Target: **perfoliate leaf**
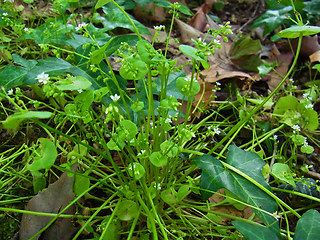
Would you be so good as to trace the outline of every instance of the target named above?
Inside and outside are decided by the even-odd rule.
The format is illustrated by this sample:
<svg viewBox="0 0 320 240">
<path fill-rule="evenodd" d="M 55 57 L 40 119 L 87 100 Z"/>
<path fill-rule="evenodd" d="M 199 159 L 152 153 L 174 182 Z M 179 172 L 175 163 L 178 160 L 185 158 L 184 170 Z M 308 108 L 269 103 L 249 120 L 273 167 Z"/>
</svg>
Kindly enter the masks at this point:
<svg viewBox="0 0 320 240">
<path fill-rule="evenodd" d="M 38 111 L 22 111 L 24 112 L 19 112 L 15 113 L 12 115 L 8 116 L 6 120 L 1 122 L 3 123 L 2 124 L 5 129 L 16 129 L 23 120 L 31 119 L 35 118 L 40 119 L 44 119 L 49 118 L 53 115 L 52 114 L 51 112 L 43 111 L 44 112 Z"/>
<path fill-rule="evenodd" d="M 277 33 L 281 38 L 296 38 L 300 36 L 307 36 L 316 34 L 320 32 L 320 27 L 314 26 L 307 26 L 303 25 L 305 26 L 292 26 Z"/>
<path fill-rule="evenodd" d="M 40 146 L 37 151 L 38 151 L 38 156 L 35 156 L 31 165 L 30 165 L 26 168 L 31 171 L 38 171 L 42 169 L 49 169 L 54 163 L 57 157 L 57 151 L 55 146 L 53 142 L 50 140 L 46 138 L 40 138 L 39 141 L 41 145 Z"/>
</svg>

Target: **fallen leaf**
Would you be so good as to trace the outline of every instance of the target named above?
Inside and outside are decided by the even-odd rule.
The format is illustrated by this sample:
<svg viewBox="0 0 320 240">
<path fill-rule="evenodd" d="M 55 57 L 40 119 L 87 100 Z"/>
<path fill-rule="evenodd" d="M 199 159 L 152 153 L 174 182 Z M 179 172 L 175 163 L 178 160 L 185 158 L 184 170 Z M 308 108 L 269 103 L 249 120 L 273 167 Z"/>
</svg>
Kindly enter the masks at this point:
<svg viewBox="0 0 320 240">
<path fill-rule="evenodd" d="M 207 27 L 207 19 L 206 15 L 208 14 L 210 10 L 209 6 L 205 3 L 198 8 L 196 13 L 192 18 L 189 23 L 189 25 L 198 30 L 201 32 L 205 31 L 205 30 Z"/>
<path fill-rule="evenodd" d="M 238 210 L 237 208 L 230 204 L 225 203 L 224 205 L 222 202 L 226 200 L 227 199 L 223 196 L 220 195 L 225 195 L 225 189 L 221 189 L 216 192 L 220 194 L 214 194 L 214 195 L 208 199 L 210 203 L 217 204 L 217 206 L 212 207 L 211 209 L 213 212 L 219 212 L 242 218 L 248 219 L 252 216 L 253 212 L 251 208 L 245 205 L 243 210 Z M 220 216 L 220 217 L 222 221 L 217 223 L 224 225 L 228 225 L 235 219 L 224 217 L 226 216 Z M 223 204 L 219 205 L 218 206 L 219 203 Z"/>
<path fill-rule="evenodd" d="M 61 177 L 54 183 L 49 185 L 46 190 L 39 193 L 28 202 L 26 210 L 30 211 L 48 213 L 58 213 L 68 205 L 74 198 L 73 190 L 74 176 L 68 178 L 67 171 L 61 175 Z M 71 218 L 58 218 L 53 224 L 40 235 L 33 239 L 38 239 L 55 240 L 57 239 L 62 240 L 70 240 L 77 229 L 73 225 Z M 29 214 L 23 214 L 19 234 L 19 240 L 25 240 L 29 239 L 33 236 L 49 223 L 54 217 L 41 216 Z M 74 214 L 75 210 L 74 206 L 70 206 L 63 214 Z M 75 163 L 71 168 L 74 172 L 76 168 L 76 164 Z"/>
</svg>

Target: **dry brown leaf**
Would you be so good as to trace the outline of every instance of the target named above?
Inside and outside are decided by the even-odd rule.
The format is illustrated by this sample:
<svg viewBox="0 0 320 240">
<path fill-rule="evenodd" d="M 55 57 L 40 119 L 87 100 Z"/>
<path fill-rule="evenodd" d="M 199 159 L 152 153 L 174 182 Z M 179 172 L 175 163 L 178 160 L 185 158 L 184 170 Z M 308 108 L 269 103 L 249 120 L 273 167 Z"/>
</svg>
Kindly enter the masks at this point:
<svg viewBox="0 0 320 240">
<path fill-rule="evenodd" d="M 293 54 L 290 52 L 287 53 L 278 55 L 276 58 L 278 65 L 279 66 L 275 67 L 276 72 L 274 71 L 272 71 L 263 78 L 267 80 L 266 81 L 270 90 L 272 91 L 278 86 L 282 79 L 286 74 L 293 58 Z"/>
<path fill-rule="evenodd" d="M 243 211 L 241 211 L 235 208 L 234 206 L 230 205 L 219 205 L 211 208 L 212 211 L 224 213 L 234 216 L 246 219 L 248 219 L 252 216 L 253 212 L 251 208 L 246 206 Z M 214 204 L 219 203 L 220 203 L 225 200 L 225 197 L 221 196 L 220 194 L 225 194 L 225 189 L 221 189 L 216 192 L 219 193 L 219 194 L 215 194 L 211 197 L 209 198 L 209 202 Z M 235 220 L 224 216 L 221 216 L 222 222 L 219 222 L 219 224 L 226 225 L 230 225 L 231 221 Z"/>
<path fill-rule="evenodd" d="M 168 15 L 168 10 L 156 5 L 157 4 L 152 3 L 148 4 L 142 8 L 139 2 L 134 10 L 134 15 L 136 19 L 150 20 L 152 21 L 161 22 L 165 20 Z M 185 0 L 169 0 L 170 3 L 178 2 L 182 4 L 186 5 Z"/>
<path fill-rule="evenodd" d="M 47 213 L 58 213 L 68 205 L 74 198 L 73 189 L 74 177 L 68 177 L 65 171 L 57 181 L 48 186 L 47 190 L 40 192 L 28 202 L 26 210 L 31 211 Z M 49 240 L 66 240 L 71 239 L 76 230 L 70 218 L 58 218 L 52 225 L 39 236 L 33 239 L 37 240 L 38 238 Z M 41 216 L 28 214 L 23 214 L 19 234 L 19 240 L 25 240 L 29 239 L 33 236 L 50 222 L 54 217 Z M 67 209 L 63 214 L 74 214 L 76 209 L 72 206 Z M 74 163 L 72 170 L 76 170 L 76 166 Z"/>
<path fill-rule="evenodd" d="M 319 50 L 315 52 L 309 56 L 309 58 L 311 62 L 312 63 L 316 62 L 320 62 L 320 50 Z"/>
<path fill-rule="evenodd" d="M 201 32 L 205 31 L 207 28 L 207 19 L 206 14 L 209 13 L 210 9 L 208 5 L 205 3 L 198 8 L 196 13 L 191 20 L 190 19 L 189 25 L 198 30 Z"/>
</svg>

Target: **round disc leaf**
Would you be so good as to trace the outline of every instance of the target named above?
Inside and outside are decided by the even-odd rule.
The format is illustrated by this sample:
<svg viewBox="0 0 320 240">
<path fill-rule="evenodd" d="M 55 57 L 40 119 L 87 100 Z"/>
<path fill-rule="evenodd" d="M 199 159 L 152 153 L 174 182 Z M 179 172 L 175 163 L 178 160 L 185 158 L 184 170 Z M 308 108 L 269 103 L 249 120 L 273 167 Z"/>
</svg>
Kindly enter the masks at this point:
<svg viewBox="0 0 320 240">
<path fill-rule="evenodd" d="M 123 221 L 128 221 L 134 218 L 138 212 L 138 206 L 134 201 L 130 200 L 123 200 L 121 203 L 120 207 L 118 208 L 117 213 L 116 213 L 119 219 Z"/>
<path fill-rule="evenodd" d="M 138 58 L 129 57 L 127 58 L 126 58 L 124 63 L 121 67 L 119 71 L 120 75 L 125 79 L 130 80 L 138 80 L 144 78 L 147 73 L 148 73 L 148 69 L 146 63 Z"/>
<path fill-rule="evenodd" d="M 153 152 L 150 156 L 150 160 L 153 165 L 157 167 L 161 167 L 167 164 L 167 157 L 161 153 L 159 152 Z"/>
<path fill-rule="evenodd" d="M 182 77 L 178 77 L 176 81 L 176 85 L 178 89 L 180 92 L 181 93 L 186 96 L 193 96 L 197 94 L 200 90 L 200 85 L 198 81 L 193 81 L 192 83 L 190 79 L 190 81 L 185 80 L 188 78 Z"/>
</svg>

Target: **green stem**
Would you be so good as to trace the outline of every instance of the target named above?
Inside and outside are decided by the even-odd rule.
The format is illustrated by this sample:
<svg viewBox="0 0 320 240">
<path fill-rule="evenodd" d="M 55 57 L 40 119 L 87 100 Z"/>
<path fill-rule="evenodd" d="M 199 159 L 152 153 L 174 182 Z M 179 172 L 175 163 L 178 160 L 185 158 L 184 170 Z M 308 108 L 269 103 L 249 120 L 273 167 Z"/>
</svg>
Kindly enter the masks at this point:
<svg viewBox="0 0 320 240">
<path fill-rule="evenodd" d="M 289 70 L 285 76 L 275 89 L 271 92 L 271 94 L 267 97 L 258 105 L 241 121 L 236 124 L 227 134 L 223 139 L 208 152 L 208 154 L 211 154 L 221 146 L 225 141 L 229 139 L 228 143 L 225 146 L 221 152 L 221 154 L 226 150 L 233 140 L 233 139 L 238 135 L 234 133 L 238 133 L 244 126 L 248 121 L 265 103 L 270 100 L 281 87 L 290 75 L 294 69 L 297 62 L 300 50 L 301 49 L 302 35 L 299 36 L 299 37 L 297 49 L 295 57 L 290 69 Z"/>
</svg>

